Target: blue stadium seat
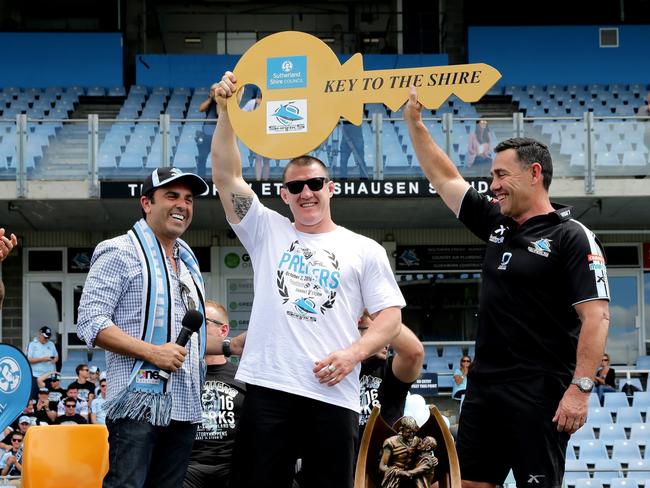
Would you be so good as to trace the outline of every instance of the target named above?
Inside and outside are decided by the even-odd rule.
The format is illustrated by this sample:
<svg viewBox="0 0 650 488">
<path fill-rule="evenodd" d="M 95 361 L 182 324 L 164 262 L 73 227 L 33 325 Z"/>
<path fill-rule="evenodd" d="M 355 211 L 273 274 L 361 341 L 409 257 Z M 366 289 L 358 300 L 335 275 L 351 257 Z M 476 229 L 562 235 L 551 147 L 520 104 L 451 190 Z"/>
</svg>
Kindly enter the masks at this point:
<svg viewBox="0 0 650 488">
<path fill-rule="evenodd" d="M 603 484 L 601 480 L 597 479 L 585 478 L 575 479 L 575 488 L 603 488 Z"/>
<path fill-rule="evenodd" d="M 611 478 L 609 484 L 609 488 L 639 488 L 638 480 L 633 479 L 617 478 Z M 650 486 L 646 482 L 645 487 Z"/>
<path fill-rule="evenodd" d="M 143 86 L 137 85 L 132 85 L 129 91 L 129 96 L 132 94 L 141 94 L 146 95 L 148 92 L 147 88 Z"/>
<path fill-rule="evenodd" d="M 101 169 L 111 169 L 117 167 L 116 158 L 116 154 L 104 153 L 100 152 L 98 156 L 98 167 Z"/>
<path fill-rule="evenodd" d="M 448 360 L 443 358 L 432 358 L 427 364 L 427 372 L 453 372 L 453 369 L 448 365 L 450 364 Z"/>
<path fill-rule="evenodd" d="M 621 477 L 623 476 L 620 463 L 616 460 L 612 459 L 600 459 L 595 462 L 593 477 L 597 479 L 606 480 L 608 479 Z"/>
<path fill-rule="evenodd" d="M 630 480 L 636 480 L 641 482 L 645 482 L 645 480 L 650 478 L 650 461 L 646 460 L 631 460 L 628 463 L 628 470 L 626 478 Z"/>
<path fill-rule="evenodd" d="M 650 356 L 646 355 L 642 355 L 637 358 L 636 365 L 636 369 L 646 370 L 650 370 Z"/>
<path fill-rule="evenodd" d="M 639 407 L 643 409 L 647 409 L 650 405 L 650 392 L 646 391 L 634 391 L 632 401 L 632 406 Z"/>
<path fill-rule="evenodd" d="M 571 440 L 574 442 L 585 439 L 586 440 L 595 440 L 595 435 L 591 424 L 585 424 L 573 434 L 571 436 Z"/>
<path fill-rule="evenodd" d="M 623 391 L 625 385 L 629 385 L 634 387 L 637 390 L 631 390 L 634 391 L 638 391 L 642 392 L 643 390 L 643 386 L 640 379 L 638 378 L 631 378 L 629 379 L 625 378 L 620 380 L 618 387 L 619 391 Z M 628 393 L 625 394 L 629 397 Z"/>
<path fill-rule="evenodd" d="M 98 86 L 88 87 L 86 94 L 88 96 L 104 96 L 106 95 L 106 91 L 104 87 Z"/>
<path fill-rule="evenodd" d="M 598 396 L 595 392 L 592 392 L 589 397 L 589 404 L 588 402 L 589 409 L 594 408 L 601 408 L 600 400 Z"/>
<path fill-rule="evenodd" d="M 126 91 L 124 87 L 122 86 L 118 86 L 116 87 L 112 87 L 108 89 L 107 95 L 112 97 L 117 96 L 121 97 L 126 96 Z"/>
<path fill-rule="evenodd" d="M 567 459 L 565 463 L 565 467 L 564 484 L 575 485 L 576 480 L 587 477 L 589 476 L 587 464 L 581 460 L 575 460 Z"/>
<path fill-rule="evenodd" d="M 634 151 L 627 151 L 623 154 L 623 158 L 622 162 L 623 166 L 641 167 L 647 165 L 648 161 L 647 157 L 643 153 Z"/>
<path fill-rule="evenodd" d="M 575 450 L 572 444 L 568 444 L 567 447 L 565 454 L 566 461 L 571 460 L 576 460 L 577 458 L 575 452 Z"/>
<path fill-rule="evenodd" d="M 619 424 L 631 425 L 631 424 L 643 421 L 642 416 L 642 411 L 643 411 L 641 407 L 627 407 L 619 407 L 615 410 L 616 416 L 616 423 Z M 608 398 L 605 396 L 605 400 Z"/>
<path fill-rule="evenodd" d="M 627 440 L 627 435 L 626 437 L 625 431 L 622 425 L 616 424 L 601 424 L 599 432 L 599 439 L 603 440 L 605 444 L 609 446 L 613 445 L 615 440 Z"/>
<path fill-rule="evenodd" d="M 600 408 L 593 408 L 588 410 L 587 418 L 587 422 L 593 425 L 594 424 L 612 423 L 611 409 L 604 407 Z"/>
<path fill-rule="evenodd" d="M 613 444 L 612 454 L 612 458 L 620 462 L 629 462 L 629 460 L 641 460 L 641 454 L 639 448 L 639 446 L 636 441 L 620 439 L 616 439 Z"/>
<path fill-rule="evenodd" d="M 442 357 L 450 360 L 450 361 L 455 368 L 459 363 L 461 356 L 462 358 L 463 352 L 461 345 L 447 345 L 442 347 Z"/>
<path fill-rule="evenodd" d="M 646 451 L 648 446 L 647 445 L 650 441 L 650 424 L 642 423 L 635 423 L 630 425 L 630 439 L 642 445 L 646 445 Z"/>
<path fill-rule="evenodd" d="M 578 455 L 578 459 L 589 463 L 595 463 L 599 459 L 609 459 L 605 443 L 602 440 L 597 439 L 593 440 L 582 440 L 578 442 L 579 450 Z"/>
<path fill-rule="evenodd" d="M 629 403 L 627 397 L 624 393 L 620 392 L 611 392 L 604 395 L 604 400 L 603 405 L 608 408 L 613 409 L 621 407 L 629 407 Z"/>
</svg>

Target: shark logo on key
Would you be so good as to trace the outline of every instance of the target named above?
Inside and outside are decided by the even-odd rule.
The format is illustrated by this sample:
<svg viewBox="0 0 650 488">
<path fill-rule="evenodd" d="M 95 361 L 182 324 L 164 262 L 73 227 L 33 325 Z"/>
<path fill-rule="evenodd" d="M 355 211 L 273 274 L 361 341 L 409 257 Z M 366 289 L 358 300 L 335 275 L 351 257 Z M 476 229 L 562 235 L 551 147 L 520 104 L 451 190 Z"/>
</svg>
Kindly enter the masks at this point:
<svg viewBox="0 0 650 488">
<path fill-rule="evenodd" d="M 288 125 L 296 121 L 303 120 L 303 118 L 299 113 L 299 108 L 294 105 L 293 106 L 293 102 L 288 102 L 290 103 L 280 105 L 273 114 L 277 121 L 284 125 Z"/>
</svg>

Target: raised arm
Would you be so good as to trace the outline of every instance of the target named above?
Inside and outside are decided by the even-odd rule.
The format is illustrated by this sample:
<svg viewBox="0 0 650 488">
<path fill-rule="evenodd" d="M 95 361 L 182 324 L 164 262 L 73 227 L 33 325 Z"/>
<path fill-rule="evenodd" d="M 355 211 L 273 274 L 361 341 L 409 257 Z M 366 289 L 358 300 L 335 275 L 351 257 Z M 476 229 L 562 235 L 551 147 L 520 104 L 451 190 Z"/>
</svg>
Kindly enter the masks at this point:
<svg viewBox="0 0 650 488">
<path fill-rule="evenodd" d="M 415 334 L 405 325 L 401 323 L 399 335 L 391 342 L 391 346 L 395 352 L 395 354 L 392 365 L 393 373 L 397 379 L 405 383 L 410 383 L 416 380 L 419 376 L 422 369 L 424 354 L 424 347 Z"/>
<path fill-rule="evenodd" d="M 206 112 L 208 109 L 215 96 L 215 92 L 213 87 L 211 87 L 209 93 L 208 97 L 200 104 L 198 110 L 201 112 Z"/>
<path fill-rule="evenodd" d="M 417 100 L 417 93 L 415 88 L 411 87 L 409 98 L 404 111 L 404 119 L 408 128 L 411 141 L 421 168 L 429 181 L 448 207 L 458 216 L 461 204 L 464 196 L 469 187 L 469 183 L 463 179 L 456 166 L 442 149 L 436 144 L 422 120 L 421 115 L 422 106 Z"/>
<path fill-rule="evenodd" d="M 211 152 L 213 182 L 216 186 L 228 221 L 234 224 L 239 223 L 249 210 L 255 195 L 243 178 L 241 157 L 237 143 L 237 139 L 228 116 L 227 99 L 236 94 L 237 89 L 236 78 L 231 72 L 226 72 L 215 90 L 219 114 L 217 125 L 212 139 Z"/>
</svg>

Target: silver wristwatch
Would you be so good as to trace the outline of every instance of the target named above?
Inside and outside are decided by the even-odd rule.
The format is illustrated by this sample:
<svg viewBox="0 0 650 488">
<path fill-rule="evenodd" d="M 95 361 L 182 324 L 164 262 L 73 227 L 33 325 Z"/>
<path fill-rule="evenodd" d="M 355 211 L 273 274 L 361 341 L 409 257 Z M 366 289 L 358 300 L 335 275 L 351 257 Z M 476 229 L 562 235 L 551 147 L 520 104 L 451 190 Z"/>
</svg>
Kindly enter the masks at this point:
<svg viewBox="0 0 650 488">
<path fill-rule="evenodd" d="M 594 386 L 594 382 L 591 378 L 587 377 L 581 377 L 579 378 L 573 378 L 570 384 L 576 385 L 579 389 L 581 391 L 585 393 L 589 393 L 593 390 Z"/>
</svg>

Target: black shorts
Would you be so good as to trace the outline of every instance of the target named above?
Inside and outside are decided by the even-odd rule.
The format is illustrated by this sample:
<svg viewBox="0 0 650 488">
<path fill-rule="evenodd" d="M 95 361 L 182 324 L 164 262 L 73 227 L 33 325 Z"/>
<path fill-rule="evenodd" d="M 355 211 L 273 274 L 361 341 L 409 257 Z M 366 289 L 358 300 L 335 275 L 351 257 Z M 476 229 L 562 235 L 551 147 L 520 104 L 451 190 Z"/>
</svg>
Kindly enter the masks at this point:
<svg viewBox="0 0 650 488">
<path fill-rule="evenodd" d="M 470 379 L 460 417 L 457 446 L 462 480 L 503 484 L 511 468 L 518 487 L 561 487 L 564 473 L 565 455 L 569 434 L 557 431 L 552 419 L 565 390 L 558 380 L 548 377 L 539 377 L 496 383 L 485 383 Z"/>
</svg>

